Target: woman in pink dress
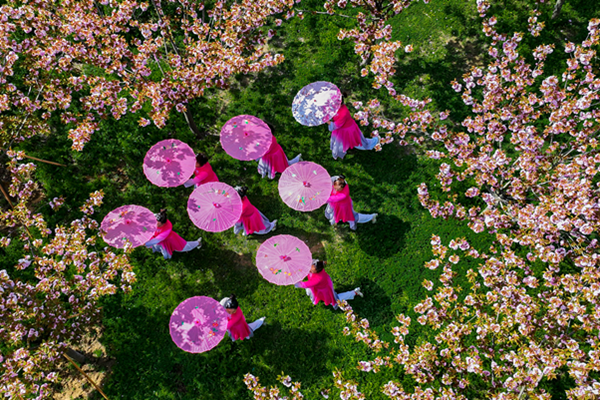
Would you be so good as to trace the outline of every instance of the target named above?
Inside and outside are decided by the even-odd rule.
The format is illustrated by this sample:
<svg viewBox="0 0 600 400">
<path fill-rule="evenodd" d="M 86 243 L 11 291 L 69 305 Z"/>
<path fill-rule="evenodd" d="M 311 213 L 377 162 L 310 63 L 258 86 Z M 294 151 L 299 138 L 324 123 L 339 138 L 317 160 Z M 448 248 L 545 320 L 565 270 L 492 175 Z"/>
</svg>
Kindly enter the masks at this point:
<svg viewBox="0 0 600 400">
<path fill-rule="evenodd" d="M 282 173 L 288 166 L 296 163 L 301 160 L 301 154 L 298 155 L 293 159 L 289 161 L 282 148 L 278 143 L 274 135 L 273 136 L 271 145 L 267 153 L 257 160 L 258 162 L 258 171 L 264 179 L 265 175 L 274 180 L 276 173 Z M 274 128 L 269 124 L 267 124 L 272 132 Z"/>
<path fill-rule="evenodd" d="M 161 252 L 165 259 L 169 259 L 172 257 L 173 251 L 183 252 L 187 252 L 195 248 L 201 248 L 201 237 L 196 241 L 186 241 L 173 231 L 172 224 L 167 218 L 166 210 L 162 209 L 159 213 L 155 214 L 157 221 L 157 228 L 151 240 L 148 241 L 145 246 L 153 249 L 153 252 Z"/>
<path fill-rule="evenodd" d="M 376 222 L 377 213 L 369 214 L 361 214 L 356 212 L 353 208 L 353 203 L 349 193 L 349 187 L 346 182 L 344 175 L 339 175 L 331 178 L 333 186 L 329 199 L 327 201 L 327 206 L 325 210 L 325 216 L 333 226 L 339 222 L 348 222 L 352 230 L 356 230 L 356 223 Z"/>
<path fill-rule="evenodd" d="M 214 172 L 210 164 L 206 155 L 201 153 L 196 156 L 196 168 L 194 172 L 194 177 L 183 184 L 185 187 L 189 187 L 193 185 L 197 187 L 202 184 L 210 182 L 218 182 L 219 180 L 217 176 Z"/>
<path fill-rule="evenodd" d="M 333 305 L 335 310 L 337 308 L 337 301 L 349 300 L 353 300 L 357 294 L 362 297 L 364 296 L 359 287 L 351 291 L 338 294 L 334 290 L 332 281 L 329 275 L 324 269 L 325 263 L 319 260 L 313 260 L 310 272 L 307 277 L 307 281 L 299 282 L 295 284 L 295 288 L 305 288 L 307 294 L 312 300 L 314 305 L 318 304 L 322 300 L 326 306 Z"/>
<path fill-rule="evenodd" d="M 332 132 L 330 143 L 333 159 L 339 158 L 343 159 L 349 149 L 355 148 L 361 150 L 371 150 L 380 142 L 378 137 L 366 139 L 362 133 L 358 125 L 350 113 L 344 102 L 344 95 L 342 95 L 342 103 L 340 108 L 328 125 L 329 131 Z"/>
<path fill-rule="evenodd" d="M 269 221 L 266 216 L 250 203 L 246 195 L 248 188 L 244 186 L 234 187 L 242 199 L 242 212 L 240 220 L 234 225 L 234 233 L 239 234 L 243 229 L 243 235 L 249 235 L 254 234 L 263 235 L 275 230 L 276 228 L 277 220 Z"/>
<path fill-rule="evenodd" d="M 227 330 L 232 340 L 232 341 L 239 340 L 248 339 L 253 336 L 253 332 L 260 327 L 264 323 L 265 317 L 263 317 L 249 324 L 247 322 L 234 294 L 230 297 L 226 297 L 221 300 L 220 303 L 226 310 L 228 314 L 228 321 Z"/>
</svg>

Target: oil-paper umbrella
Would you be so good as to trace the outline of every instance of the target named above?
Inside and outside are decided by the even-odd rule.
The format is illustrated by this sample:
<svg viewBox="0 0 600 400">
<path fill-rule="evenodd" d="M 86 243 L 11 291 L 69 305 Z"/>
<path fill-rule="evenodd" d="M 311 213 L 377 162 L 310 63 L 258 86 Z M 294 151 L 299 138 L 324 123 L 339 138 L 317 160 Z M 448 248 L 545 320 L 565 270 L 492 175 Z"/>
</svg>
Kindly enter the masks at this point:
<svg viewBox="0 0 600 400">
<path fill-rule="evenodd" d="M 143 166 L 144 173 L 150 182 L 161 187 L 173 187 L 181 185 L 190 179 L 195 169 L 196 162 L 194 153 L 190 146 L 185 143 L 175 139 L 168 139 L 159 142 L 152 146 L 145 156 Z"/>
<path fill-rule="evenodd" d="M 186 299 L 178 305 L 171 316 L 169 324 L 169 328 L 172 339 L 178 347 L 187 352 L 194 353 L 201 353 L 209 350 L 213 348 L 222 340 L 227 329 L 227 313 L 224 307 L 219 304 L 219 302 L 211 298 L 203 296 L 197 296 Z"/>
<path fill-rule="evenodd" d="M 229 119 L 222 128 L 220 138 L 221 144 L 226 153 L 236 159 L 244 161 L 255 160 L 263 156 L 269 150 L 272 140 L 272 134 L 270 129 L 266 123 L 257 117 L 250 115 L 240 115 Z"/>
<path fill-rule="evenodd" d="M 221 182 L 211 182 L 200 185 L 196 188 L 189 197 L 187 209 L 190 218 L 197 227 L 203 230 L 211 232 L 220 232 L 231 228 L 240 219 L 242 210 L 242 201 L 239 195 L 233 187 Z"/>
<path fill-rule="evenodd" d="M 279 285 L 292 285 L 304 279 L 310 271 L 312 263 L 312 255 L 309 248 L 302 240 L 290 235 L 277 235 L 268 239 L 259 247 L 256 257 L 256 265 L 263 278 L 272 283 Z"/>
<path fill-rule="evenodd" d="M 126 205 L 117 208 L 105 216 L 101 224 L 101 228 L 104 241 L 110 245 L 117 248 L 123 248 L 128 241 L 134 247 L 145 244 L 153 235 L 157 226 L 156 218 L 150 210 L 144 207 L 136 205 Z"/>
<path fill-rule="evenodd" d="M 294 209 L 300 211 L 312 211 L 319 208 L 326 203 L 331 191 L 332 185 L 329 173 L 321 165 L 311 162 L 299 162 L 288 167 L 281 175 L 278 186 L 280 195 L 285 204 Z"/>
<path fill-rule="evenodd" d="M 292 112 L 295 119 L 301 124 L 307 126 L 317 126 L 325 123 L 331 119 L 338 111 L 342 102 L 342 95 L 338 87 L 331 83 L 323 81 L 319 81 L 310 84 L 302 88 L 296 95 L 293 101 L 292 108 Z"/>
</svg>

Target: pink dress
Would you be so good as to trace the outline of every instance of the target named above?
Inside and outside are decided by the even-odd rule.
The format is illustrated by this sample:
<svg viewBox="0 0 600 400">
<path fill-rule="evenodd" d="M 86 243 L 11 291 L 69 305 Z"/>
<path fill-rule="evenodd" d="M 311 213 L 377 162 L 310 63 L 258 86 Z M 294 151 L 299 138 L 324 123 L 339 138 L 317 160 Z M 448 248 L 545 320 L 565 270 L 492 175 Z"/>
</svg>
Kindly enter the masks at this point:
<svg viewBox="0 0 600 400">
<path fill-rule="evenodd" d="M 336 128 L 332 133 L 332 137 L 336 140 L 342 142 L 343 146 L 343 151 L 346 152 L 347 150 L 361 145 L 363 136 L 356 122 L 353 118 L 345 104 L 342 104 L 336 115 L 332 118 Z"/>
<path fill-rule="evenodd" d="M 234 340 L 242 340 L 247 338 L 251 335 L 251 330 L 246 321 L 243 312 L 239 306 L 236 311 L 232 314 L 228 315 L 227 319 L 228 319 L 227 329 L 233 341 Z"/>
<path fill-rule="evenodd" d="M 214 172 L 210 164 L 207 161 L 202 167 L 196 168 L 194 172 L 195 176 L 192 179 L 195 185 L 199 185 L 210 182 L 218 182 L 219 180 L 217 176 Z"/>
<path fill-rule="evenodd" d="M 152 238 L 148 243 L 152 243 L 157 244 L 163 248 L 169 255 L 172 255 L 173 251 L 182 251 L 187 243 L 183 238 L 173 231 L 171 222 L 168 219 L 162 226 L 157 228 Z"/>
<path fill-rule="evenodd" d="M 322 272 L 308 274 L 308 280 L 298 284 L 303 288 L 308 289 L 312 292 L 312 298 L 315 305 L 322 301 L 327 305 L 336 305 L 336 294 L 335 296 L 332 280 L 325 270 L 320 271 Z"/>
<path fill-rule="evenodd" d="M 346 222 L 355 221 L 355 216 L 353 210 L 353 206 L 352 201 L 349 194 L 349 185 L 345 184 L 347 185 L 338 193 L 333 187 L 329 198 L 327 201 L 333 209 L 335 223 L 338 223 L 339 221 Z"/>
<path fill-rule="evenodd" d="M 283 173 L 288 166 L 288 160 L 282 148 L 278 143 L 274 135 L 269 149 L 266 154 L 261 157 L 264 163 L 265 163 L 270 167 L 271 171 L 271 176 L 273 176 L 277 173 Z"/>
<path fill-rule="evenodd" d="M 256 232 L 259 232 L 265 229 L 265 225 L 262 217 L 259 211 L 256 207 L 251 204 L 247 197 L 244 197 L 242 201 L 242 212 L 240 221 L 242 223 L 247 234 L 252 234 Z"/>
</svg>

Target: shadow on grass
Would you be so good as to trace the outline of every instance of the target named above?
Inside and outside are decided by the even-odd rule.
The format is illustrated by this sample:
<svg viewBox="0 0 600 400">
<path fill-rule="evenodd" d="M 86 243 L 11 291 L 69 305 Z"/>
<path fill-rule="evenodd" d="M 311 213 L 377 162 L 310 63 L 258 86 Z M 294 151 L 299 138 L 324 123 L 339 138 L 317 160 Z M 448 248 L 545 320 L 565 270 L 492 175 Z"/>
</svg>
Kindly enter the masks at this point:
<svg viewBox="0 0 600 400">
<path fill-rule="evenodd" d="M 265 336 L 260 345 L 266 345 L 262 350 L 261 354 L 269 367 L 278 372 L 283 371 L 303 383 L 315 380 L 331 372 L 326 366 L 327 361 L 340 356 L 327 345 L 331 337 L 330 333 L 323 329 L 311 331 L 295 328 L 284 328 L 276 321 L 271 324 L 267 324 L 264 331 L 256 333 Z M 322 355 L 315 358 L 315 354 Z"/>
<path fill-rule="evenodd" d="M 350 286 L 346 285 L 334 288 L 338 294 L 359 287 L 364 295 L 364 298 L 356 296 L 354 300 L 349 301 L 350 307 L 351 305 L 359 318 L 367 318 L 371 326 L 374 327 L 385 325 L 394 319 L 394 314 L 391 307 L 392 303 L 391 298 L 386 294 L 382 287 L 378 285 L 375 281 L 367 278 L 362 278 Z"/>
<path fill-rule="evenodd" d="M 116 398 L 126 394 L 128 399 L 158 399 L 162 398 L 195 399 L 236 399 L 245 398 L 247 394 L 242 379 L 247 372 L 266 378 L 265 383 L 275 383 L 268 381 L 282 371 L 305 383 L 316 382 L 321 377 L 330 373 L 326 364 L 328 360 L 342 356 L 329 346 L 330 335 L 326 330 L 318 328 L 312 331 L 295 328 L 285 328 L 277 322 L 271 322 L 276 318 L 268 318 L 266 324 L 261 327 L 250 340 L 232 342 L 227 335 L 214 349 L 202 354 L 193 354 L 182 351 L 173 343 L 168 332 L 169 310 L 154 311 L 143 306 L 130 305 L 124 313 L 123 303 L 112 301 L 107 306 L 105 325 L 107 329 L 102 341 L 107 347 L 110 356 L 118 359 L 105 388 L 108 395 Z M 314 357 L 318 353 L 323 357 Z"/>
<path fill-rule="evenodd" d="M 369 255 L 381 258 L 389 258 L 395 256 L 405 245 L 405 238 L 407 234 L 411 229 L 411 224 L 393 215 L 382 214 L 378 216 L 376 224 L 366 223 L 359 226 L 360 234 L 356 235 L 360 248 Z"/>
</svg>

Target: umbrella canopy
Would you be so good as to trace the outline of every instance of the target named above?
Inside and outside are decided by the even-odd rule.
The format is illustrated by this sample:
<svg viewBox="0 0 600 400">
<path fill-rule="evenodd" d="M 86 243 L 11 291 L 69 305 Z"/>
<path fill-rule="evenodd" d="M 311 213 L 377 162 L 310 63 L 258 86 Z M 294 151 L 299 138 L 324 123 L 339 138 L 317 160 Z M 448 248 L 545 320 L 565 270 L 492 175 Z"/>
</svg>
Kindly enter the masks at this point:
<svg viewBox="0 0 600 400">
<path fill-rule="evenodd" d="M 187 209 L 191 220 L 198 227 L 203 230 L 211 232 L 220 232 L 233 227 L 235 223 L 239 221 L 242 211 L 242 201 L 238 193 L 230 186 L 221 182 L 210 182 L 201 185 L 195 189 L 189 197 Z"/>
<path fill-rule="evenodd" d="M 187 352 L 194 353 L 201 353 L 209 350 L 213 348 L 222 340 L 227 329 L 227 313 L 224 307 L 219 304 L 219 302 L 211 298 L 203 296 L 197 296 L 186 299 L 178 305 L 171 316 L 169 324 L 169 328 L 172 339 L 178 347 Z"/>
<path fill-rule="evenodd" d="M 105 216 L 101 224 L 101 228 L 104 241 L 111 246 L 118 248 L 123 248 L 127 242 L 131 243 L 134 248 L 144 244 L 151 239 L 157 227 L 157 222 L 153 213 L 148 209 L 144 207 L 136 205 L 126 205 L 117 208 Z"/>
<path fill-rule="evenodd" d="M 220 140 L 223 148 L 227 154 L 236 159 L 244 161 L 255 160 L 263 156 L 269 150 L 272 140 L 272 134 L 270 129 L 266 123 L 257 117 L 250 115 L 239 115 L 228 120 L 221 130 Z"/>
<path fill-rule="evenodd" d="M 312 211 L 324 205 L 329 197 L 332 187 L 331 179 L 329 174 L 321 165 L 311 162 L 299 162 L 288 167 L 281 175 L 278 186 L 280 195 L 285 204 L 294 209 L 300 211 Z"/>
<path fill-rule="evenodd" d="M 175 139 L 167 139 L 159 142 L 152 146 L 145 156 L 143 166 L 144 173 L 150 182 L 161 187 L 173 187 L 181 185 L 190 179 L 195 169 L 196 162 L 196 158 L 194 153 L 190 146 L 185 143 Z"/>
<path fill-rule="evenodd" d="M 290 235 L 277 235 L 268 239 L 259 247 L 256 257 L 256 265 L 263 278 L 272 283 L 279 285 L 292 285 L 304 279 L 310 271 L 312 263 L 312 255 L 309 248 L 302 240 Z"/>
<path fill-rule="evenodd" d="M 295 119 L 301 124 L 307 126 L 317 126 L 325 123 L 331 119 L 338 111 L 342 102 L 342 95 L 338 87 L 331 83 L 323 81 L 319 81 L 310 84 L 302 88 L 296 95 L 293 101 L 292 108 L 292 112 Z"/>
</svg>

